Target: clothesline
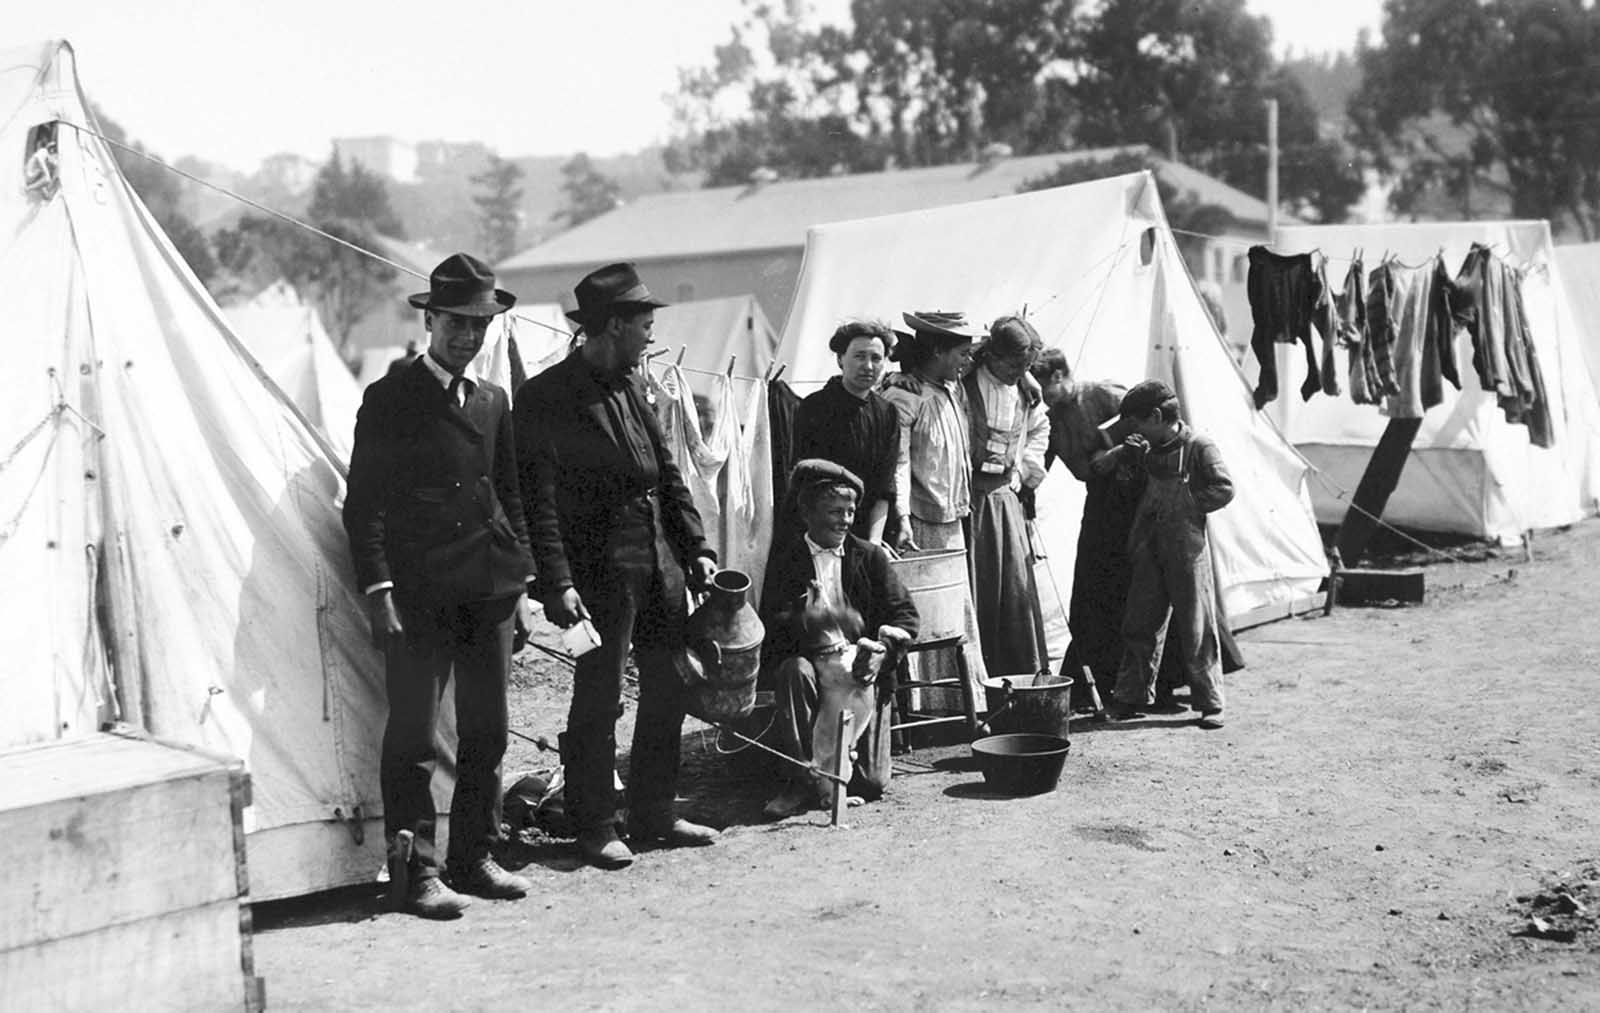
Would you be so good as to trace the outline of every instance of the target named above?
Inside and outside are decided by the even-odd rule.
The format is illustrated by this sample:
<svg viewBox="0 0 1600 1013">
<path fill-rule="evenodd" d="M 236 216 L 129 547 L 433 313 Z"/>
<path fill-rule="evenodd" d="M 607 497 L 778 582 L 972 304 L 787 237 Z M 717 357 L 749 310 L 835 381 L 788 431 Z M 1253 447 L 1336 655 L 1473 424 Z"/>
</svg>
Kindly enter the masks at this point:
<svg viewBox="0 0 1600 1013">
<path fill-rule="evenodd" d="M 1248 248 L 1262 246 L 1277 254 L 1283 252 L 1257 238 L 1252 238 L 1211 234 L 1168 226 L 1174 234 L 1196 237 L 1215 242 Z M 1525 274 L 1547 272 L 1549 267 L 1547 262 L 1534 263 L 1525 261 L 1520 262 L 1512 259 L 1508 252 L 1500 252 L 1498 242 L 1493 241 L 1483 244 L 1503 262 Z M 1366 258 L 1338 256 L 1325 253 L 1319 247 L 1309 251 L 1321 256 L 1329 262 L 1349 264 Z M 1443 256 L 1445 251 L 1441 246 L 1438 255 Z M 1384 260 L 1395 259 L 1386 253 Z M 1383 263 L 1382 259 L 1373 263 Z"/>
</svg>

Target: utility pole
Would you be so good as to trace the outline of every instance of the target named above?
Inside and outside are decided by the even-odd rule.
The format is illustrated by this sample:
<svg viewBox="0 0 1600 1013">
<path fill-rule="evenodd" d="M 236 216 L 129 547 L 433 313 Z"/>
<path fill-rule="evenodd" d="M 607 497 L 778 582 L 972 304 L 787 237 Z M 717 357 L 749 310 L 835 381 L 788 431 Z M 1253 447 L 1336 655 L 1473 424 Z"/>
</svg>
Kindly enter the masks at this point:
<svg viewBox="0 0 1600 1013">
<path fill-rule="evenodd" d="M 1268 245 L 1275 243 L 1279 214 L 1279 154 L 1278 131 L 1278 103 L 1276 99 L 1267 99 L 1267 152 L 1268 156 L 1266 189 Z"/>
</svg>

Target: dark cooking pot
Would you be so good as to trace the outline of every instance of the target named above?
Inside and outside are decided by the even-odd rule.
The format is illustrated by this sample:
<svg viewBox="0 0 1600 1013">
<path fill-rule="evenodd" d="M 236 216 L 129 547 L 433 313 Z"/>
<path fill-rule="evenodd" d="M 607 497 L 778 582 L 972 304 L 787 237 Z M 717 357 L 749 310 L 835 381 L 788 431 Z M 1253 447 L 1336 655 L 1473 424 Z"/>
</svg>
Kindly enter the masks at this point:
<svg viewBox="0 0 1600 1013">
<path fill-rule="evenodd" d="M 973 741 L 971 748 L 989 788 L 996 793 L 1011 795 L 1032 795 L 1053 791 L 1056 787 L 1071 745 L 1067 739 L 1054 735 L 1022 733 L 989 736 Z"/>
</svg>

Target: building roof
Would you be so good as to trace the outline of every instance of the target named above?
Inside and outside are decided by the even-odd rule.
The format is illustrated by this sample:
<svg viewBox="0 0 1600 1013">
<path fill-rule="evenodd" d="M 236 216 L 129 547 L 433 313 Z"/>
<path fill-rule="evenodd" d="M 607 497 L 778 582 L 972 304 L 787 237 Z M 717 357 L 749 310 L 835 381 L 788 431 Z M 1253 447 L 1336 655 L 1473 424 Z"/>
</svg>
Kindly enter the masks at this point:
<svg viewBox="0 0 1600 1013">
<path fill-rule="evenodd" d="M 1143 145 L 1030 156 L 862 174 L 650 194 L 553 237 L 496 265 L 503 271 L 590 265 L 618 259 L 645 260 L 803 247 L 807 229 L 816 225 L 957 204 L 1015 194 L 1024 182 L 1047 175 L 1063 163 L 1089 161 L 1148 151 Z M 1157 176 L 1184 191 L 1192 191 L 1202 202 L 1223 206 L 1240 222 L 1263 226 L 1268 216 L 1265 202 L 1194 169 L 1159 157 L 1154 159 Z"/>
</svg>

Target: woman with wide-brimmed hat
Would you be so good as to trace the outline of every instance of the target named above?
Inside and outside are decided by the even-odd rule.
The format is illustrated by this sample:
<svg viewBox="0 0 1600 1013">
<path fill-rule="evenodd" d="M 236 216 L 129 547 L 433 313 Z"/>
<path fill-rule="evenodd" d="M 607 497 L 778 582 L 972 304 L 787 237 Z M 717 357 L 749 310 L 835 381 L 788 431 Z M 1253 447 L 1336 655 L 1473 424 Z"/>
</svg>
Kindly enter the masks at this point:
<svg viewBox="0 0 1600 1013">
<path fill-rule="evenodd" d="M 1035 328 L 1020 316 L 1005 316 L 992 323 L 987 340 L 974 357 L 974 366 L 962 380 L 971 423 L 972 503 L 968 533 L 974 599 L 986 665 L 990 672 L 1005 674 L 1034 673 L 1048 669 L 1049 660 L 1024 511 L 1018 492 L 1036 487 L 1044 478 L 1050 423 L 1046 407 L 1032 386 L 1022 383 L 1043 344 Z"/>
<path fill-rule="evenodd" d="M 902 463 L 896 491 L 906 505 L 913 549 L 968 549 L 965 523 L 971 511 L 970 425 L 965 391 L 960 380 L 970 365 L 973 342 L 983 333 L 969 324 L 959 312 L 921 311 L 902 314 L 909 331 L 902 332 L 894 354 L 902 370 L 886 378 L 884 395 L 899 412 Z M 981 680 L 986 673 L 975 610 L 968 601 L 966 661 L 976 699 L 982 701 Z"/>
</svg>

